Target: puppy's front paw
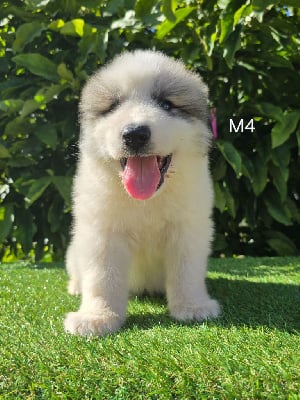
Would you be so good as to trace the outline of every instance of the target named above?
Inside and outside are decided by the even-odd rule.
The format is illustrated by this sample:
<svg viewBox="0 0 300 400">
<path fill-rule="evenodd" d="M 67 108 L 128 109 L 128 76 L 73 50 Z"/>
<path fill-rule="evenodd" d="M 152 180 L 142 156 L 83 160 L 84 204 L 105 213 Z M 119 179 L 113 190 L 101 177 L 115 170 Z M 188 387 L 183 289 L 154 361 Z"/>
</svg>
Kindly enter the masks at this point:
<svg viewBox="0 0 300 400">
<path fill-rule="evenodd" d="M 201 321 L 206 319 L 215 318 L 220 314 L 220 307 L 217 301 L 213 299 L 208 299 L 204 301 L 199 305 L 187 305 L 189 306 L 181 305 L 175 305 L 169 307 L 171 316 L 178 320 L 185 321 L 192 320 Z"/>
<path fill-rule="evenodd" d="M 88 336 L 95 336 L 93 335 L 102 336 L 112 333 L 116 331 L 122 326 L 123 320 L 116 314 L 108 310 L 104 310 L 103 313 L 98 314 L 94 313 L 80 312 L 81 311 L 68 313 L 65 319 L 64 323 L 64 327 L 66 331 L 70 333 L 75 335 Z"/>
</svg>

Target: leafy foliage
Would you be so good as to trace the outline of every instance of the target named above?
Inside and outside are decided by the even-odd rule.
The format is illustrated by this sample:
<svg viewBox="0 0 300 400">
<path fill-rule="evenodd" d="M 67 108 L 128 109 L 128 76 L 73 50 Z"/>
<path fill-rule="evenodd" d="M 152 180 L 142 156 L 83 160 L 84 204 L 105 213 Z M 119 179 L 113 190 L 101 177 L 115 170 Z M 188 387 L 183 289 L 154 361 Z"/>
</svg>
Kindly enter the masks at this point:
<svg viewBox="0 0 300 400">
<path fill-rule="evenodd" d="M 69 1 L 10 0 L 0 4 L 0 211 L 0 237 L 2 258 L 9 259 L 10 255 L 26 256 L 33 250 L 38 259 L 51 248 L 56 258 L 62 258 L 67 243 L 70 224 L 70 188 L 75 166 L 78 139 L 77 106 L 81 87 L 89 75 L 105 62 L 124 49 L 155 48 L 173 56 L 182 58 L 187 65 L 201 74 L 209 85 L 211 106 L 217 108 L 218 136 L 212 156 L 212 167 L 216 199 L 215 217 L 216 225 L 215 254 L 298 254 L 300 246 L 299 224 L 300 220 L 299 194 L 300 114 L 300 12 L 298 0 L 286 0 L 283 7 L 278 0 L 213 0 L 191 1 L 167 0 L 133 0 Z M 236 128 L 243 118 L 245 131 L 230 132 L 230 118 Z"/>
</svg>

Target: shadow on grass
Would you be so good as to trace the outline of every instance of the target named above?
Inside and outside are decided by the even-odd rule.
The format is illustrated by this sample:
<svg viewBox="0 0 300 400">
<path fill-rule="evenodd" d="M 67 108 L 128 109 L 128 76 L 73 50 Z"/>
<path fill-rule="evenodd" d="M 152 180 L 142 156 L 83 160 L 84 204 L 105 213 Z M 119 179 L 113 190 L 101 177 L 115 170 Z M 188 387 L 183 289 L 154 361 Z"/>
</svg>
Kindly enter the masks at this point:
<svg viewBox="0 0 300 400">
<path fill-rule="evenodd" d="M 211 272 L 224 273 L 237 276 L 253 276 L 262 277 L 274 274 L 300 273 L 300 257 L 247 257 L 243 259 L 225 258 L 209 258 L 209 271 Z"/>
<path fill-rule="evenodd" d="M 230 279 L 223 278 L 206 279 L 210 294 L 220 302 L 222 309 L 221 317 L 207 324 L 228 327 L 234 326 L 265 327 L 289 332 L 300 331 L 300 286 L 293 284 L 262 282 L 251 282 L 243 278 L 244 275 L 250 277 L 257 276 L 262 277 L 274 274 L 278 275 L 299 274 L 300 267 L 299 262 L 299 257 L 293 257 L 275 258 L 271 257 L 263 258 L 254 258 L 248 257 L 244 259 L 210 259 L 209 266 L 209 272 L 224 272 Z M 168 327 L 181 325 L 193 327 L 197 323 L 190 323 L 184 324 L 176 321 L 170 317 L 167 311 L 165 296 L 150 297 L 146 296 L 139 297 L 139 302 L 145 305 L 144 309 L 151 308 L 155 310 L 140 314 L 137 310 L 130 314 L 123 329 L 131 329 L 135 326 L 139 329 L 149 329 L 157 326 Z M 39 263 L 32 265 L 24 263 L 25 266 L 36 269 L 63 268 L 65 263 Z"/>
<path fill-rule="evenodd" d="M 222 307 L 222 316 L 217 322 L 218 325 L 227 326 L 247 326 L 256 327 L 263 326 L 291 332 L 296 330 L 300 331 L 300 287 L 296 285 L 277 283 L 250 282 L 245 280 L 232 280 L 221 278 L 213 280 L 208 280 L 208 285 L 210 293 L 218 299 Z"/>
<path fill-rule="evenodd" d="M 63 261 L 57 262 L 41 262 L 33 263 L 32 261 L 20 260 L 18 261 L 0 263 L 0 268 L 11 269 L 15 269 L 13 270 L 19 269 L 32 270 L 57 269 L 62 270 L 60 269 L 65 269 L 65 264 Z"/>
<path fill-rule="evenodd" d="M 208 279 L 207 282 L 210 294 L 220 302 L 222 309 L 222 313 L 221 317 L 213 321 L 207 322 L 210 326 L 214 325 L 226 327 L 230 327 L 235 326 L 239 327 L 243 326 L 255 328 L 262 327 L 266 327 L 283 331 L 290 332 L 300 331 L 300 287 L 296 285 L 269 283 L 263 283 L 251 282 L 243 280 L 233 280 L 221 278 L 215 279 Z M 136 313 L 128 316 L 124 329 L 130 329 L 134 327 L 141 329 L 149 329 L 155 327 L 169 327 L 178 325 L 191 326 L 195 326 L 197 323 L 190 323 L 184 324 L 176 321 L 169 316 L 167 310 L 161 306 L 166 306 L 166 301 L 164 297 L 142 297 L 141 301 L 153 306 L 159 306 L 162 310 L 160 314 L 148 312 L 141 314 Z"/>
</svg>

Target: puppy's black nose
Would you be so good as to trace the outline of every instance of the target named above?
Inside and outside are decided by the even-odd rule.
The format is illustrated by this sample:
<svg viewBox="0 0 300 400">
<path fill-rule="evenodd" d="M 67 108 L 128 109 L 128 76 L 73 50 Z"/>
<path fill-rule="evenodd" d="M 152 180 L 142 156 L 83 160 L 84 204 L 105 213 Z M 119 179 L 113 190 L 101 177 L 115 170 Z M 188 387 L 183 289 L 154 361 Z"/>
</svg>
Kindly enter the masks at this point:
<svg viewBox="0 0 300 400">
<path fill-rule="evenodd" d="M 142 149 L 142 148 L 148 144 L 151 134 L 150 128 L 146 125 L 141 125 L 131 124 L 124 127 L 121 133 L 123 142 L 125 144 L 126 148 L 135 152 L 137 152 Z"/>
</svg>

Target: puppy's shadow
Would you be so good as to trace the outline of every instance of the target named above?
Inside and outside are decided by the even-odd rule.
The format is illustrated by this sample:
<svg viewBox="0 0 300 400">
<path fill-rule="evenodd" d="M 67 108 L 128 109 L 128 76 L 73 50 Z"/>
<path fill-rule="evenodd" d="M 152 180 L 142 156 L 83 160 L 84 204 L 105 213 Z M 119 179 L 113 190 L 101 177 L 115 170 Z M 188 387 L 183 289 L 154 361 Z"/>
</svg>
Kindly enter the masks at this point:
<svg viewBox="0 0 300 400">
<path fill-rule="evenodd" d="M 246 280 L 233 280 L 222 278 L 207 281 L 211 295 L 218 299 L 222 307 L 222 315 L 215 323 L 221 326 L 228 327 L 234 326 L 265 327 L 290 332 L 300 331 L 300 287 L 293 284 L 250 282 Z"/>
<path fill-rule="evenodd" d="M 165 295 L 158 295 L 150 296 L 147 294 L 136 296 L 137 297 L 132 297 L 129 302 L 129 308 L 127 317 L 124 329 L 130 329 L 135 328 L 147 330 L 156 327 L 163 327 L 167 328 L 174 324 L 174 320 L 169 316 L 167 308 L 167 301 Z"/>
<path fill-rule="evenodd" d="M 216 279 L 207 279 L 207 283 L 210 295 L 221 303 L 222 313 L 220 317 L 214 320 L 207 322 L 209 326 L 215 325 L 229 328 L 233 326 L 264 327 L 290 332 L 300 331 L 300 287 L 293 284 L 269 283 L 260 283 L 239 279 L 231 280 L 233 279 L 218 278 Z M 143 313 L 140 313 L 138 308 L 131 311 L 130 308 L 124 329 L 131 329 L 135 328 L 147 330 L 155 327 L 168 328 L 172 326 L 197 326 L 195 322 L 184 323 L 176 321 L 169 316 L 165 297 L 153 297 L 143 296 L 137 300 L 142 303 L 141 308 Z"/>
</svg>

